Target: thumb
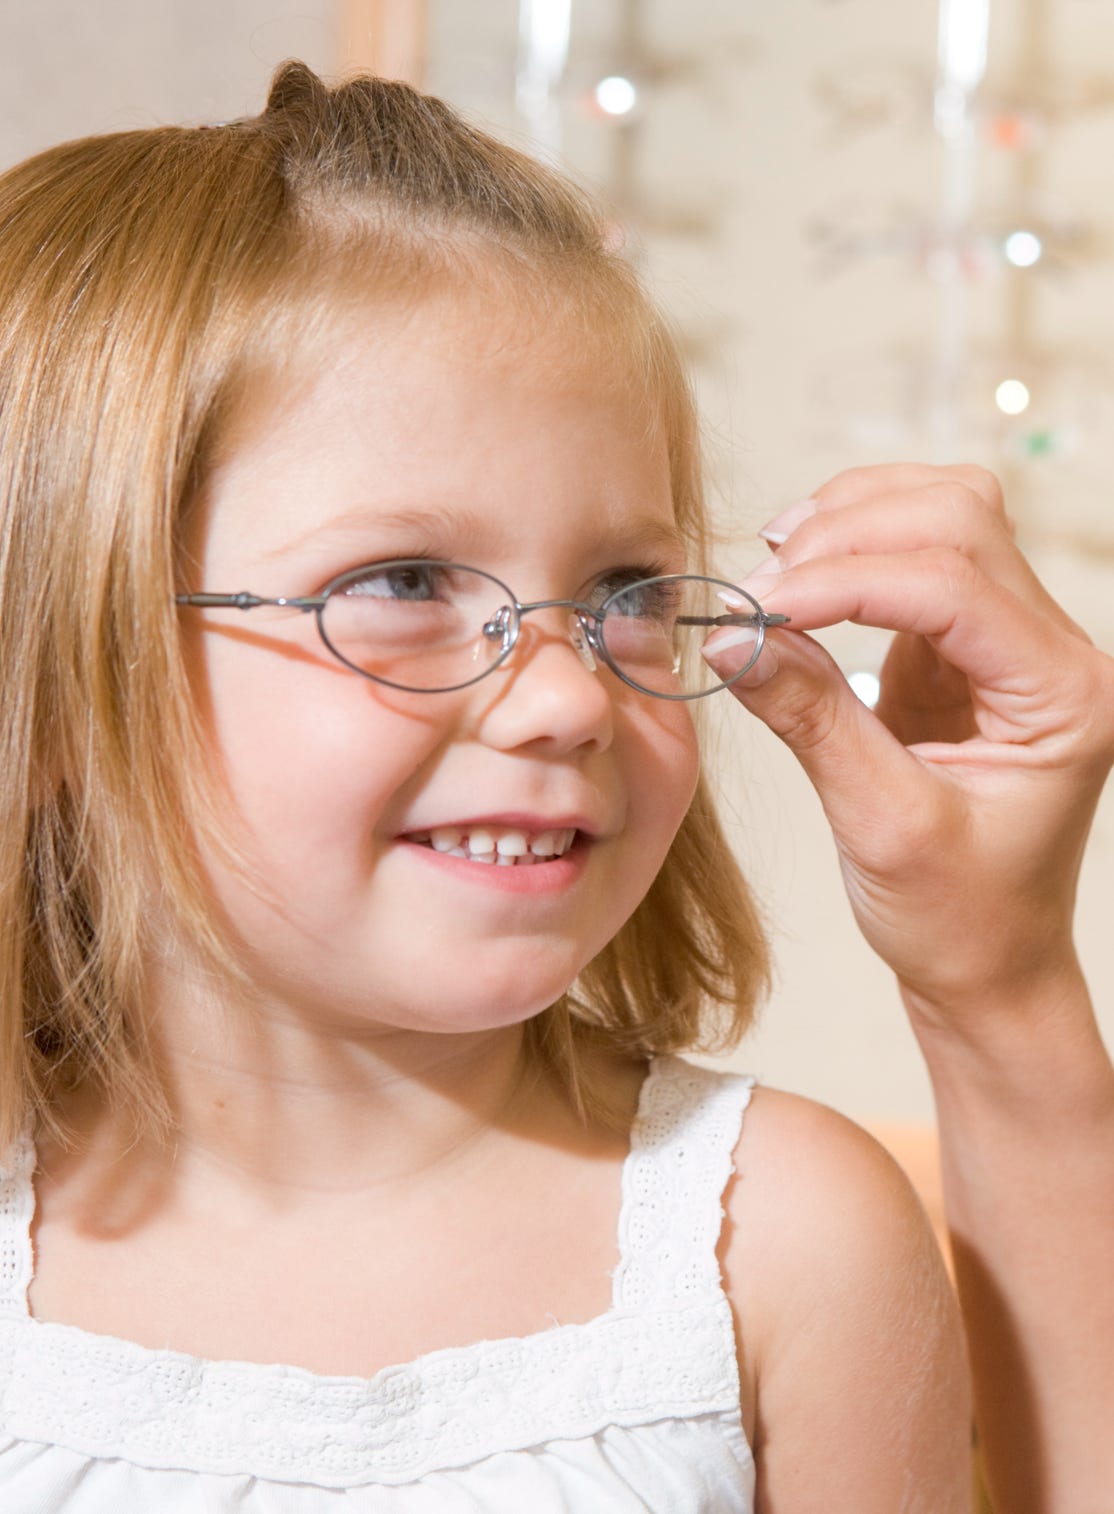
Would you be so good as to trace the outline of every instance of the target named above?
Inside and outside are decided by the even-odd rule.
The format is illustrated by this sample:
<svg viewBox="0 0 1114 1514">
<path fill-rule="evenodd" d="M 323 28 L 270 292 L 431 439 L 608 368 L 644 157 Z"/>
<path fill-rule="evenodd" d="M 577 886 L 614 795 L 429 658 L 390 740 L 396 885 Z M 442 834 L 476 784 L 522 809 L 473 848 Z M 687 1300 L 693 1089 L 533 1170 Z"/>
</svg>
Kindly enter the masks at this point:
<svg viewBox="0 0 1114 1514">
<path fill-rule="evenodd" d="M 728 687 L 736 699 L 761 720 L 793 751 L 816 789 L 835 830 L 848 834 L 855 825 L 876 822 L 881 801 L 889 794 L 908 796 L 910 783 L 923 779 L 919 764 L 856 696 L 833 659 L 821 645 L 801 631 L 768 631 L 759 657 L 752 667 Z M 703 648 L 704 658 L 720 677 L 728 680 L 753 652 L 753 646 L 741 642 L 739 629 L 715 631 Z"/>
</svg>

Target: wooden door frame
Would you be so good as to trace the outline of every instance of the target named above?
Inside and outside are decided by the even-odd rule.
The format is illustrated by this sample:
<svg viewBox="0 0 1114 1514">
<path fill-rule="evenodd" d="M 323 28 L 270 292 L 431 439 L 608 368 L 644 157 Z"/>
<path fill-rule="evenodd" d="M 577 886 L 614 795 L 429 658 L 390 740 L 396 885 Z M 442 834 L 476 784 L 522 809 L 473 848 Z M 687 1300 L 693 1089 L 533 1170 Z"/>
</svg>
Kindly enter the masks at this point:
<svg viewBox="0 0 1114 1514">
<path fill-rule="evenodd" d="M 387 78 L 403 80 L 422 88 L 426 69 L 427 23 L 427 0 L 337 0 L 337 55 L 340 72 L 369 71 Z"/>
</svg>

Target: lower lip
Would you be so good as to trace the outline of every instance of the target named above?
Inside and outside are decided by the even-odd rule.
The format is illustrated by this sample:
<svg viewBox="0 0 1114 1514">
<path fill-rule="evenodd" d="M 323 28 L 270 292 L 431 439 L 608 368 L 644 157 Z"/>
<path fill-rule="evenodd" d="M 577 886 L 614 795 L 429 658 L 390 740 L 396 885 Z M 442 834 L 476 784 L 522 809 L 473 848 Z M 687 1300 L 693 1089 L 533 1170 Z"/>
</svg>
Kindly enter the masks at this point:
<svg viewBox="0 0 1114 1514">
<path fill-rule="evenodd" d="M 584 870 L 591 843 L 579 834 L 563 856 L 525 866 L 500 866 L 495 863 L 481 863 L 439 852 L 425 844 L 402 840 L 408 851 L 447 877 L 483 887 L 521 896 L 540 896 L 557 894 L 567 889 L 578 880 Z"/>
</svg>

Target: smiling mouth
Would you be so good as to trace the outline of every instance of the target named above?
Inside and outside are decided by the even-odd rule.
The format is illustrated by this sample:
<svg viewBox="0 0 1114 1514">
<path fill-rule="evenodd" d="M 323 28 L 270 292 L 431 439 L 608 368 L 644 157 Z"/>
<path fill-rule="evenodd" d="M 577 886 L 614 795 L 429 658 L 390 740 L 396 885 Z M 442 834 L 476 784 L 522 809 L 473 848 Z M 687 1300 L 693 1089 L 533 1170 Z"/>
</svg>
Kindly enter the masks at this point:
<svg viewBox="0 0 1114 1514">
<path fill-rule="evenodd" d="M 530 866 L 550 862 L 564 856 L 570 849 L 578 833 L 574 828 L 546 830 L 534 833 L 511 827 L 474 826 L 470 829 L 459 827 L 438 827 L 426 832 L 415 832 L 406 839 L 441 853 L 478 863 L 499 866 Z"/>
</svg>

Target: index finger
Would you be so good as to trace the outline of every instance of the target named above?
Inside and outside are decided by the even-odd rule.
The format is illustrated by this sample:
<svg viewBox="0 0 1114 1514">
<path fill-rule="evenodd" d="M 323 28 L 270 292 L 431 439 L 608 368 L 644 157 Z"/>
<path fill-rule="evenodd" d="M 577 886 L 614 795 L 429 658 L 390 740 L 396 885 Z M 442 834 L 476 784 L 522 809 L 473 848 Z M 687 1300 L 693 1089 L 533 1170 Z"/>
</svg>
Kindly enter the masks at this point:
<svg viewBox="0 0 1114 1514">
<path fill-rule="evenodd" d="M 849 621 L 925 637 L 946 662 L 968 678 L 980 731 L 991 740 L 1024 743 L 1039 737 L 1078 732 L 1079 724 L 1114 726 L 1114 678 L 1101 676 L 1099 653 L 979 569 L 962 552 L 939 547 L 902 554 L 814 559 L 794 565 L 755 586 L 764 608 L 791 616 L 792 629 L 777 633 L 780 637 Z M 1104 745 L 1114 744 L 1114 729 L 1105 730 Z"/>
<path fill-rule="evenodd" d="M 973 464 L 939 465 L 912 463 L 891 463 L 857 467 L 844 470 L 829 480 L 811 496 L 821 510 L 837 509 L 846 505 L 865 502 L 890 494 L 920 489 L 930 485 L 951 481 L 966 488 L 1013 533 L 1013 527 L 1006 512 L 1001 485 L 995 475 L 987 469 Z"/>
</svg>

